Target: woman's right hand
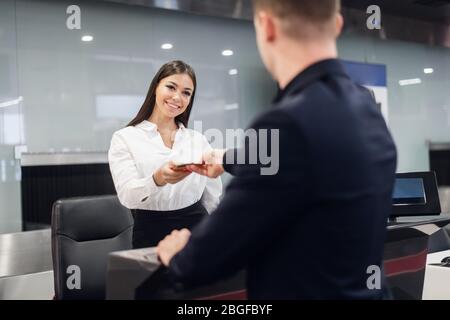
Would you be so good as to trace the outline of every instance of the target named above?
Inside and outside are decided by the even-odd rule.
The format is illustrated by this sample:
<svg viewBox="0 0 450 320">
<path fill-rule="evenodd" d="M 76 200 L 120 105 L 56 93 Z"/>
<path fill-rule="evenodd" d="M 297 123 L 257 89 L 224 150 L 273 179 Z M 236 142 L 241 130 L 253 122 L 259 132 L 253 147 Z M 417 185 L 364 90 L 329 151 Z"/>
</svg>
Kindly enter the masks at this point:
<svg viewBox="0 0 450 320">
<path fill-rule="evenodd" d="M 171 160 L 169 162 L 160 167 L 153 175 L 153 178 L 157 186 L 163 186 L 168 183 L 170 184 L 174 184 L 182 180 L 186 177 L 192 173 L 184 168 L 177 168 L 175 164 Z"/>
</svg>

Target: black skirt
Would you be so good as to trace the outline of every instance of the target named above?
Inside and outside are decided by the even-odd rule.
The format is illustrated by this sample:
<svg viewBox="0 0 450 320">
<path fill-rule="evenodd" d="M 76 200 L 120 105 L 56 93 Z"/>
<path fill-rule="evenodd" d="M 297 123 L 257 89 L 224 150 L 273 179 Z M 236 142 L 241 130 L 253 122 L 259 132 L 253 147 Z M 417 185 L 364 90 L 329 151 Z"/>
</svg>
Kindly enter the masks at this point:
<svg viewBox="0 0 450 320">
<path fill-rule="evenodd" d="M 134 248 L 154 247 L 167 235 L 173 230 L 186 228 L 191 230 L 194 226 L 200 222 L 204 217 L 208 215 L 207 211 L 199 200 L 198 202 L 188 207 L 176 210 L 166 211 L 159 211 L 135 209 L 132 211 L 134 219 L 133 236 L 132 242 Z"/>
</svg>

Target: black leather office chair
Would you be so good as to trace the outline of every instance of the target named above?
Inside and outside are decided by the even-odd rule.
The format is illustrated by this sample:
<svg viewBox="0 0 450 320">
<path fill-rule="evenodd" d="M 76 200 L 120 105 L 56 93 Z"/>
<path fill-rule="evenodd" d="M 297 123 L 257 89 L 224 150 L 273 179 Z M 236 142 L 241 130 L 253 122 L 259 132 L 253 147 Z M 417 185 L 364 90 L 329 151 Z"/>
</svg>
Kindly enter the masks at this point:
<svg viewBox="0 0 450 320">
<path fill-rule="evenodd" d="M 121 205 L 116 195 L 99 196 L 65 199 L 56 201 L 53 206 L 52 215 L 52 232 L 51 236 L 54 277 L 55 299 L 105 299 L 105 290 L 108 254 L 113 251 L 131 249 L 132 243 L 132 233 L 133 219 L 130 211 Z M 76 284 L 80 284 L 79 289 Z"/>
</svg>

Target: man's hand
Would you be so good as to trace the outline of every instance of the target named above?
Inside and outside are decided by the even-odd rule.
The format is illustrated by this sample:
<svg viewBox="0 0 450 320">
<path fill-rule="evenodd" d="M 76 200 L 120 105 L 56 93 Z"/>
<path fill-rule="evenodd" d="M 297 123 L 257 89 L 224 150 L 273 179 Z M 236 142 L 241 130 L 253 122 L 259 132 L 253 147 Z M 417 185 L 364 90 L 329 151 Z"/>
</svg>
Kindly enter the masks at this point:
<svg viewBox="0 0 450 320">
<path fill-rule="evenodd" d="M 202 158 L 203 164 L 201 165 L 191 165 L 187 166 L 187 169 L 198 174 L 206 176 L 210 178 L 216 178 L 224 173 L 223 162 L 223 156 L 226 150 L 224 149 L 214 149 L 205 153 L 204 153 Z"/>
<path fill-rule="evenodd" d="M 155 172 L 153 176 L 155 183 L 159 186 L 163 186 L 168 183 L 170 184 L 174 184 L 182 180 L 192 173 L 186 168 L 177 168 L 175 164 L 170 161 L 164 165 Z"/>
<path fill-rule="evenodd" d="M 170 262 L 174 255 L 175 255 L 184 248 L 189 239 L 191 235 L 190 231 L 187 229 L 179 230 L 174 230 L 161 241 L 157 244 L 156 252 L 159 258 L 163 265 L 168 266 Z"/>
</svg>

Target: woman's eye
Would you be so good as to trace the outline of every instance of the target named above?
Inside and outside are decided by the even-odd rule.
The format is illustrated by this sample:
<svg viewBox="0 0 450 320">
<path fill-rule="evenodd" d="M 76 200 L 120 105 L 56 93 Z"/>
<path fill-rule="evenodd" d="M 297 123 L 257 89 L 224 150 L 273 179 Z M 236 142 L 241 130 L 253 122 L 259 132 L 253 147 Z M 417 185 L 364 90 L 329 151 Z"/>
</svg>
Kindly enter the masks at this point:
<svg viewBox="0 0 450 320">
<path fill-rule="evenodd" d="M 187 92 L 187 91 L 183 93 L 185 96 L 190 97 L 191 96 L 190 92 Z"/>
<path fill-rule="evenodd" d="M 165 86 L 171 90 L 174 90 L 175 88 L 175 87 L 171 85 L 169 85 Z"/>
</svg>

